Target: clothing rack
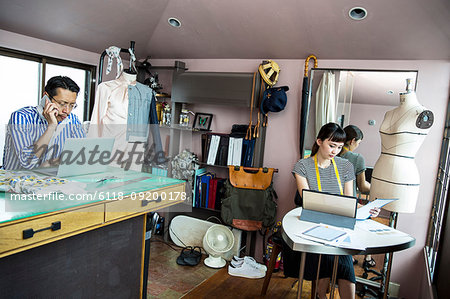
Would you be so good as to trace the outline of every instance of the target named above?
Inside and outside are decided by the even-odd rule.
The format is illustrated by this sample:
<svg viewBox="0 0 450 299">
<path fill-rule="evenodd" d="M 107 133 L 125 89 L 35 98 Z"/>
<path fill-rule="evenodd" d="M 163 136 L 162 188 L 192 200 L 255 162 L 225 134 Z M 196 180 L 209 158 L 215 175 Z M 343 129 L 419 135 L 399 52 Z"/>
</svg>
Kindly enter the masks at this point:
<svg viewBox="0 0 450 299">
<path fill-rule="evenodd" d="M 99 85 L 102 81 L 103 69 L 104 58 L 107 54 L 106 50 L 104 50 L 101 55 L 99 64 L 98 83 Z M 120 52 L 129 54 L 129 50 L 130 48 L 132 52 L 135 53 L 135 41 L 130 41 L 130 47 L 125 49 L 123 48 L 120 49 Z M 133 71 L 132 68 L 132 62 L 130 58 L 130 60 L 129 71 Z"/>
</svg>

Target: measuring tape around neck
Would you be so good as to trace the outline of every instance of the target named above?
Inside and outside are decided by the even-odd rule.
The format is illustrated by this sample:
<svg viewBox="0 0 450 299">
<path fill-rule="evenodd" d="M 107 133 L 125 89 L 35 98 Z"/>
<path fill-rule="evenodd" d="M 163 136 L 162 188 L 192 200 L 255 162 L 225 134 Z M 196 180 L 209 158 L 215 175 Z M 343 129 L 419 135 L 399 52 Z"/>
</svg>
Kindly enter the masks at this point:
<svg viewBox="0 0 450 299">
<path fill-rule="evenodd" d="M 317 158 L 317 153 L 314 157 L 314 161 L 316 173 L 317 182 L 319 191 L 322 191 L 321 183 L 318 165 Z M 340 194 L 343 195 L 343 190 L 339 174 L 336 164 L 333 157 L 333 159 L 331 159 L 331 161 L 334 167 L 334 169 L 338 183 L 340 191 Z"/>
</svg>

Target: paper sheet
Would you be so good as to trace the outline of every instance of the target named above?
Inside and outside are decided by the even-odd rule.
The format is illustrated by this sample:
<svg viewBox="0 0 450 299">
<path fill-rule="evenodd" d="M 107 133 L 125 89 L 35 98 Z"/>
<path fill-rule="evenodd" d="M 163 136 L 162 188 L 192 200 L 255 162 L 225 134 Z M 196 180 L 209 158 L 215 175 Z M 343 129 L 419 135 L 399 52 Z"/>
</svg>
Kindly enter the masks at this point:
<svg viewBox="0 0 450 299">
<path fill-rule="evenodd" d="M 367 248 L 358 241 L 358 239 L 351 234 L 348 234 L 345 238 L 341 238 L 334 246 L 342 248 L 357 249 L 361 250 L 365 250 Z"/>
<path fill-rule="evenodd" d="M 377 199 L 374 201 L 370 202 L 367 204 L 357 209 L 356 219 L 359 220 L 364 220 L 370 217 L 370 210 L 374 208 L 380 208 L 393 201 L 398 199 Z"/>
<path fill-rule="evenodd" d="M 378 235 L 395 235 L 402 236 L 409 235 L 405 233 L 394 229 L 394 228 L 389 227 L 375 221 L 369 220 L 365 220 L 367 221 L 362 221 L 358 223 L 358 228 L 359 228 L 368 232 L 377 234 Z"/>
</svg>

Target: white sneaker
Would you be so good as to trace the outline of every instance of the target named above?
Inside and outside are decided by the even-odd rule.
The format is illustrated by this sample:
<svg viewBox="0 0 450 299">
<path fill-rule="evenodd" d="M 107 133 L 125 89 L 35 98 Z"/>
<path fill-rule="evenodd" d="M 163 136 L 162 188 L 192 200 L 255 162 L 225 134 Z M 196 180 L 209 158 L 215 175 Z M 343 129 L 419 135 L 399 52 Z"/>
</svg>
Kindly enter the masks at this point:
<svg viewBox="0 0 450 299">
<path fill-rule="evenodd" d="M 235 256 L 234 256 L 231 262 L 232 265 L 235 266 L 239 267 L 242 263 L 245 263 L 253 265 L 257 268 L 265 272 L 266 270 L 267 272 L 267 267 L 264 265 L 256 262 L 256 261 L 253 257 L 247 256 L 246 256 L 242 258 Z"/>
<path fill-rule="evenodd" d="M 240 266 L 233 266 L 231 263 L 228 268 L 228 274 L 232 276 L 242 277 L 247 278 L 253 279 L 257 279 L 265 277 L 265 271 L 263 271 L 250 264 L 243 262 L 242 262 Z"/>
</svg>

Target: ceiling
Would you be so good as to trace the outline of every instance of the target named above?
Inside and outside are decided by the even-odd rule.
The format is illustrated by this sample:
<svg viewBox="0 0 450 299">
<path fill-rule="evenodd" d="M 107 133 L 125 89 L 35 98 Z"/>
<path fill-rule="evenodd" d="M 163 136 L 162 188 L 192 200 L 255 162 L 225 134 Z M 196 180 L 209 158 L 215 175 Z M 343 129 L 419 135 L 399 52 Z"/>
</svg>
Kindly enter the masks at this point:
<svg viewBox="0 0 450 299">
<path fill-rule="evenodd" d="M 136 53 L 138 58 L 149 56 L 153 58 L 242 58 L 303 59 L 313 52 L 319 59 L 393 59 L 398 60 L 421 59 L 450 59 L 450 1 L 446 0 L 358 0 L 323 0 L 319 1 L 303 0 L 245 0 L 81 0 L 0 0 L 0 29 L 98 53 L 112 45 L 127 48 L 130 40 L 136 41 Z M 354 21 L 349 18 L 348 11 L 355 6 L 367 8 L 368 14 L 364 20 Z M 168 17 L 176 17 L 183 23 L 179 29 L 168 25 Z"/>
</svg>

